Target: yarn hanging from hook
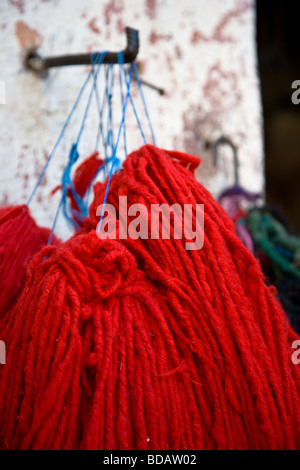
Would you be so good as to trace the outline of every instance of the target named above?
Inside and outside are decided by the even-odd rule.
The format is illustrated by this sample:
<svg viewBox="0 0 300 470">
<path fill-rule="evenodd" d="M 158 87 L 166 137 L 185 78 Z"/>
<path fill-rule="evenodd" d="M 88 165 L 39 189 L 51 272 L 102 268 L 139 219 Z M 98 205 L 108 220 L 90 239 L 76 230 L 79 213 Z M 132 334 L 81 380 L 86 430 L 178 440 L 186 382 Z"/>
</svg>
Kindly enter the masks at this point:
<svg viewBox="0 0 300 470">
<path fill-rule="evenodd" d="M 128 151 L 127 147 L 126 124 L 126 110 L 129 102 L 144 143 L 146 144 L 146 138 L 131 92 L 131 85 L 133 73 L 135 76 L 144 110 L 147 119 L 153 142 L 155 142 L 154 132 L 151 123 L 150 118 L 138 73 L 137 65 L 134 63 L 130 65 L 127 73 L 122 51 L 118 55 L 118 66 L 110 65 L 105 65 L 104 78 L 105 76 L 105 83 L 102 97 L 100 96 L 97 78 L 98 73 L 93 72 L 93 88 L 91 94 L 94 92 L 99 120 L 96 140 L 95 151 L 98 151 L 101 143 L 104 150 L 104 162 L 98 169 L 93 176 L 89 186 L 86 191 L 85 203 L 76 193 L 76 189 L 70 180 L 67 181 L 68 189 L 64 191 L 63 200 L 63 212 L 67 221 L 72 223 L 77 230 L 81 222 L 87 214 L 87 208 L 91 186 L 93 181 L 98 177 L 99 173 L 103 172 L 103 178 L 107 177 L 107 192 L 109 188 L 110 181 L 112 174 L 120 169 L 120 165 L 119 148 L 122 135 L 123 137 L 124 154 L 125 159 Z M 115 101 L 114 94 L 115 80 L 114 71 L 117 66 L 119 70 L 119 80 L 121 107 L 122 111 L 118 133 L 116 139 L 114 135 L 114 114 L 113 105 Z M 70 200 L 65 196 L 70 194 L 71 192 L 72 196 Z M 74 207 L 74 199 L 76 202 L 76 209 Z M 74 209 L 78 212 L 74 213 Z"/>
</svg>

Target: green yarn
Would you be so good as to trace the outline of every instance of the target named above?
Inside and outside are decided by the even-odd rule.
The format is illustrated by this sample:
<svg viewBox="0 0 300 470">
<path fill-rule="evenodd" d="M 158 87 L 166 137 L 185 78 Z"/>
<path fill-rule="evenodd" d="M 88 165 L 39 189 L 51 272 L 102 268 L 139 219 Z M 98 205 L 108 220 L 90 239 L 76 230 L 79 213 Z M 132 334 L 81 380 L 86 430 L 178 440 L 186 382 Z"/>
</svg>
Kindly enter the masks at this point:
<svg viewBox="0 0 300 470">
<path fill-rule="evenodd" d="M 254 241 L 270 261 L 274 270 L 280 279 L 283 275 L 289 275 L 300 279 L 300 237 L 290 234 L 282 224 L 267 211 L 256 209 L 249 211 L 248 218 L 249 230 Z"/>
</svg>

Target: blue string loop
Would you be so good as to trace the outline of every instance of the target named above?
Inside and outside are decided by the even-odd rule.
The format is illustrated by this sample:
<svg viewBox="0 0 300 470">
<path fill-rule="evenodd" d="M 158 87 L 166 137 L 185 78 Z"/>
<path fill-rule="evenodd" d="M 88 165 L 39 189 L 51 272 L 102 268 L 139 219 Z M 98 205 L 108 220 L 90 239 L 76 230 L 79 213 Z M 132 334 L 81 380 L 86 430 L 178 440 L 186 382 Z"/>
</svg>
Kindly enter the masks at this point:
<svg viewBox="0 0 300 470">
<path fill-rule="evenodd" d="M 154 134 L 142 89 L 137 67 L 135 63 L 130 64 L 128 74 L 126 71 L 123 52 L 118 53 L 120 92 L 122 108 L 122 116 L 116 140 L 114 134 L 113 109 L 114 65 L 106 65 L 104 70 L 105 74 L 105 88 L 102 103 L 99 94 L 97 82 L 99 71 L 104 59 L 106 52 L 92 52 L 91 57 L 91 69 L 79 92 L 76 100 L 65 122 L 57 140 L 52 150 L 33 190 L 26 205 L 30 204 L 44 176 L 48 166 L 54 154 L 62 139 L 89 82 L 93 77 L 93 83 L 90 91 L 77 137 L 70 150 L 68 161 L 62 175 L 62 193 L 48 241 L 48 246 L 51 242 L 61 208 L 67 221 L 74 227 L 78 228 L 77 220 L 81 220 L 88 215 L 88 203 L 92 182 L 89 186 L 84 197 L 80 197 L 74 187 L 71 176 L 72 168 L 79 158 L 78 147 L 84 131 L 93 96 L 95 95 L 99 119 L 95 149 L 98 150 L 100 139 L 102 138 L 104 149 L 104 164 L 99 168 L 95 177 L 102 171 L 106 174 L 110 165 L 100 221 L 99 226 L 100 231 L 105 209 L 109 188 L 113 172 L 118 170 L 121 164 L 117 154 L 121 135 L 123 130 L 124 150 L 126 158 L 128 151 L 127 146 L 125 117 L 129 100 L 133 111 L 145 145 L 146 139 L 130 90 L 134 72 L 153 140 L 156 146 Z M 78 210 L 73 209 L 68 198 L 70 192 L 76 203 Z M 104 115 L 106 108 L 106 125 L 104 125 Z M 125 94 L 122 90 L 125 85 Z"/>
<path fill-rule="evenodd" d="M 127 79 L 126 71 L 124 63 L 124 57 L 123 59 L 123 64 L 121 64 L 121 68 L 124 76 L 126 87 L 129 94 L 129 98 L 135 117 L 140 131 L 143 139 L 144 144 L 146 144 L 147 143 L 141 123 L 132 98 L 130 90 L 130 86 L 132 77 L 132 73 L 133 69 L 132 64 L 129 70 L 128 77 Z M 121 52 L 122 58 L 123 56 L 123 52 Z"/>
<path fill-rule="evenodd" d="M 98 227 L 99 232 L 101 230 L 101 226 L 105 211 L 106 202 L 107 202 L 108 193 L 112 176 L 115 165 L 117 161 L 118 160 L 116 155 L 119 143 L 122 130 L 125 120 L 125 115 L 128 101 L 130 94 L 130 87 L 131 83 L 132 73 L 130 73 L 130 76 L 127 88 L 127 91 L 122 111 L 122 117 L 118 132 L 116 143 L 113 154 L 112 159 L 111 167 L 107 182 L 105 194 L 100 217 L 100 221 Z M 132 65 L 131 63 L 130 69 L 132 70 Z"/>
<path fill-rule="evenodd" d="M 87 214 L 87 205 L 85 202 L 76 192 L 71 179 L 71 169 L 79 157 L 78 146 L 84 129 L 94 90 L 94 85 L 88 99 L 80 129 L 75 144 L 72 145 L 69 155 L 69 159 L 62 176 L 62 194 L 55 216 L 48 242 L 50 246 L 60 211 L 63 207 L 63 212 L 66 220 L 76 228 L 78 228 L 78 225 L 75 220 L 68 213 L 74 214 L 76 212 L 76 216 L 80 218 L 84 217 L 84 214 Z M 87 78 L 81 88 L 76 101 L 65 123 L 57 141 L 46 163 L 35 187 L 28 201 L 27 205 L 29 205 L 36 192 L 50 162 L 57 148 L 76 109 L 82 96 L 84 90 L 88 84 L 93 75 L 96 80 L 101 65 L 106 54 L 106 50 L 105 52 L 93 52 L 91 55 L 91 60 L 92 66 Z M 68 189 L 70 189 L 74 197 L 79 210 L 79 211 L 74 211 L 69 205 L 67 198 Z M 96 72 L 94 71 L 95 65 L 98 65 Z"/>
<path fill-rule="evenodd" d="M 92 69 L 90 73 L 94 76 L 94 82 L 88 98 L 88 101 L 86 106 L 78 135 L 75 144 L 72 145 L 68 162 L 63 173 L 62 180 L 62 194 L 51 232 L 51 238 L 54 231 L 59 212 L 63 207 L 63 213 L 68 223 L 76 229 L 80 228 L 79 227 L 76 219 L 82 220 L 88 215 L 88 201 L 79 196 L 74 187 L 71 177 L 71 171 L 73 166 L 79 157 L 78 150 L 78 146 L 82 136 L 85 126 L 93 95 L 95 91 L 94 83 L 97 78 L 99 71 L 104 59 L 106 52 L 94 53 L 91 55 L 92 65 Z M 71 207 L 68 198 L 68 189 L 70 189 L 78 208 L 77 212 Z M 97 71 L 94 70 L 96 63 L 97 65 Z"/>
<path fill-rule="evenodd" d="M 57 140 L 44 166 L 35 186 L 34 187 L 32 192 L 27 202 L 27 206 L 29 206 L 36 193 L 37 190 L 53 157 L 62 139 L 71 120 L 71 119 L 75 112 L 82 97 L 83 93 L 87 86 L 94 72 L 94 66 L 97 61 L 99 56 L 102 57 L 102 62 L 104 57 L 107 52 L 106 51 L 102 53 L 96 52 L 91 53 L 91 62 L 92 66 L 90 71 L 87 77 L 79 91 L 78 95 L 74 104 L 72 107 L 70 112 L 65 122 Z"/>
<path fill-rule="evenodd" d="M 133 63 L 133 67 L 137 83 L 138 83 L 139 92 L 143 103 L 145 114 L 147 118 L 152 138 L 153 144 L 155 147 L 156 145 L 156 141 L 152 125 L 150 117 L 147 106 L 142 87 L 139 75 L 137 66 L 135 62 Z"/>
</svg>

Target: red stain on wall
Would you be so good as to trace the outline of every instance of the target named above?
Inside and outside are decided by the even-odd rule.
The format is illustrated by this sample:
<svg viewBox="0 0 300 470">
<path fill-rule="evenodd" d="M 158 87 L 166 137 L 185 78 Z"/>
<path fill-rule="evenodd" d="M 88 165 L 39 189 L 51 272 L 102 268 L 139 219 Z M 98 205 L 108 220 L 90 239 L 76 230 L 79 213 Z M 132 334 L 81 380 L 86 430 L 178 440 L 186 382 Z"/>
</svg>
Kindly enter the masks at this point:
<svg viewBox="0 0 300 470">
<path fill-rule="evenodd" d="M 169 54 L 166 50 L 165 55 L 165 61 L 168 67 L 168 71 L 169 69 L 172 73 L 174 70 L 174 60 L 171 54 Z M 176 80 L 175 75 L 173 78 L 173 84 Z"/>
<path fill-rule="evenodd" d="M 86 46 L 85 51 L 89 54 L 91 53 L 99 50 L 99 43 L 97 42 L 93 42 L 91 43 L 90 43 Z M 89 66 L 86 66 L 85 68 L 87 75 L 89 71 Z"/>
<path fill-rule="evenodd" d="M 37 30 L 34 29 L 29 27 L 26 23 L 22 21 L 18 21 L 15 25 L 15 33 L 18 40 L 19 44 L 22 49 L 34 46 L 36 47 L 40 47 L 42 43 L 42 38 L 40 34 Z"/>
<path fill-rule="evenodd" d="M 23 189 L 27 189 L 29 184 L 29 174 L 27 173 L 26 172 L 23 176 Z"/>
<path fill-rule="evenodd" d="M 157 10 L 157 4 L 156 0 L 146 0 L 146 12 L 147 16 L 151 19 L 155 19 L 156 18 Z"/>
<path fill-rule="evenodd" d="M 179 45 L 176 45 L 175 48 L 175 54 L 178 59 L 181 59 L 183 55 L 182 50 Z"/>
<path fill-rule="evenodd" d="M 18 10 L 21 14 L 24 13 L 25 9 L 24 0 L 9 0 L 9 3 L 18 9 Z"/>
<path fill-rule="evenodd" d="M 125 26 L 121 18 L 120 17 L 117 21 L 117 32 L 121 34 L 124 32 L 125 28 Z"/>
<path fill-rule="evenodd" d="M 9 198 L 7 192 L 4 192 L 1 199 L 0 203 L 0 207 L 7 207 L 9 204 Z"/>
<path fill-rule="evenodd" d="M 173 35 L 171 34 L 159 34 L 154 31 L 153 30 L 150 34 L 149 38 L 149 42 L 152 44 L 154 44 L 158 42 L 159 41 L 163 40 L 168 41 L 172 39 L 173 37 Z"/>
<path fill-rule="evenodd" d="M 207 142 L 207 137 L 211 135 L 211 131 L 220 128 L 220 116 L 214 111 L 208 111 L 198 104 L 189 104 L 182 116 L 183 130 L 183 134 L 174 138 L 175 147 L 182 144 L 185 152 L 202 157 L 201 156 Z M 201 166 L 201 174 L 205 173 L 209 177 L 214 173 L 214 169 L 212 166 L 212 161 L 208 159 L 203 159 Z"/>
<path fill-rule="evenodd" d="M 208 72 L 207 80 L 203 88 L 203 93 L 205 97 L 209 102 L 212 108 L 218 110 L 229 109 L 237 105 L 241 99 L 241 94 L 238 87 L 238 76 L 233 72 L 227 72 L 223 70 L 219 62 L 218 62 L 212 66 Z"/>
<path fill-rule="evenodd" d="M 190 42 L 193 44 L 196 44 L 200 42 L 201 41 L 207 42 L 213 40 L 213 39 L 209 37 L 204 35 L 203 33 L 198 30 L 194 30 L 194 31 L 192 34 Z"/>
<path fill-rule="evenodd" d="M 253 4 L 250 2 L 240 2 L 237 7 L 230 11 L 222 17 L 217 25 L 214 30 L 211 36 L 205 36 L 200 30 L 196 30 L 192 33 L 191 40 L 191 44 L 196 44 L 202 41 L 206 42 L 213 41 L 222 42 L 220 43 L 227 42 L 235 42 L 235 39 L 225 33 L 225 29 L 232 20 L 237 18 L 244 14 L 249 9 L 253 8 Z"/>
<path fill-rule="evenodd" d="M 96 34 L 100 34 L 101 32 L 99 28 L 96 23 L 97 22 L 97 18 L 95 17 L 91 19 L 88 24 L 89 29 Z"/>
<path fill-rule="evenodd" d="M 111 23 L 111 18 L 113 14 L 117 14 L 122 12 L 124 8 L 124 5 L 122 0 L 111 0 L 105 5 L 104 10 L 105 24 L 108 25 Z"/>
</svg>

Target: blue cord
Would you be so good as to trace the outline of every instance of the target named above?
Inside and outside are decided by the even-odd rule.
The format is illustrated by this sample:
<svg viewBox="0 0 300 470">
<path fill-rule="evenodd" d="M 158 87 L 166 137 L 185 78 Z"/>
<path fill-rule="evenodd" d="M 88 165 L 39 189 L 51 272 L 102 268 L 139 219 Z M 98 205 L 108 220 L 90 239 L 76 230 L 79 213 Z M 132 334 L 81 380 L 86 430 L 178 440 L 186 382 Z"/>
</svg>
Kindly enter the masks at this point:
<svg viewBox="0 0 300 470">
<path fill-rule="evenodd" d="M 97 82 L 97 78 L 94 73 L 94 79 L 93 84 L 95 92 L 96 102 L 97 109 L 99 117 L 99 122 L 96 139 L 95 147 L 94 151 L 97 152 L 99 148 L 100 137 L 102 133 L 103 124 L 102 121 L 102 112 L 100 99 L 98 87 Z"/>
<path fill-rule="evenodd" d="M 42 179 L 44 176 L 48 166 L 57 148 L 63 137 L 73 115 L 79 103 L 83 93 L 85 89 L 88 84 L 93 73 L 93 66 L 95 61 L 100 53 L 95 52 L 91 54 L 91 58 L 92 68 L 89 73 L 79 92 L 76 100 L 65 122 L 57 140 L 53 148 L 51 153 L 50 153 L 36 184 L 27 202 L 27 207 L 30 204 L 40 184 Z M 96 55 L 96 59 L 92 59 L 94 55 Z"/>
<path fill-rule="evenodd" d="M 145 112 L 148 122 L 151 133 L 153 144 L 155 147 L 156 145 L 156 141 L 153 129 L 151 122 L 150 117 L 146 103 L 146 102 L 142 88 L 141 82 L 139 76 L 138 69 L 136 64 L 134 61 L 133 65 L 134 71 L 140 94 L 143 104 Z"/>
<path fill-rule="evenodd" d="M 104 97 L 105 99 L 104 104 L 107 104 L 107 114 L 109 117 L 109 107 L 111 103 L 109 99 L 109 82 L 110 70 L 109 66 L 106 66 L 105 75 L 105 80 L 106 84 L 105 89 L 105 93 Z M 108 150 L 108 124 L 109 122 L 107 117 L 106 128 L 106 129 L 103 136 L 104 154 L 104 159 L 105 161 L 108 157 L 109 159 Z"/>
<path fill-rule="evenodd" d="M 124 63 L 124 56 L 123 52 L 119 52 L 118 56 L 119 70 L 119 79 L 120 87 L 121 105 L 123 109 L 124 102 L 123 83 L 122 73 L 121 64 L 123 67 Z M 125 158 L 126 158 L 128 154 L 127 148 L 126 129 L 125 122 L 124 120 L 123 131 L 123 136 L 124 146 Z"/>
<path fill-rule="evenodd" d="M 102 135 L 105 151 L 105 162 L 99 169 L 97 174 L 102 170 L 106 170 L 108 163 L 112 162 L 111 165 L 99 225 L 100 230 L 105 210 L 111 178 L 115 167 L 120 165 L 120 162 L 116 155 L 120 140 L 121 133 L 123 128 L 124 148 L 127 157 L 127 145 L 126 136 L 125 117 L 128 100 L 130 100 L 139 128 L 145 144 L 146 140 L 130 91 L 132 76 L 132 72 L 134 71 L 150 129 L 154 145 L 156 145 L 155 138 L 143 92 L 141 85 L 136 64 L 132 62 L 127 76 L 124 61 L 124 57 L 122 52 L 118 54 L 119 72 L 121 100 L 123 109 L 122 114 L 122 119 L 119 128 L 116 144 L 114 144 L 114 128 L 113 121 L 112 102 L 114 82 L 114 71 L 112 65 L 108 66 L 105 72 L 106 82 L 106 86 L 101 108 L 97 84 L 97 77 L 106 52 L 99 53 L 95 52 L 91 54 L 92 67 L 64 124 L 61 132 L 52 150 L 33 190 L 27 202 L 27 207 L 30 204 L 38 188 L 50 162 L 55 152 L 63 137 L 73 115 L 79 103 L 84 91 L 92 76 L 94 77 L 92 90 L 90 92 L 88 100 L 77 138 L 70 151 L 69 160 L 62 175 L 62 195 L 55 216 L 54 221 L 48 241 L 48 245 L 51 243 L 58 218 L 61 209 L 63 206 L 63 212 L 67 220 L 78 228 L 78 223 L 68 214 L 75 215 L 81 220 L 88 213 L 87 201 L 92 183 L 89 186 L 87 193 L 87 198 L 81 198 L 76 192 L 71 179 L 71 171 L 74 164 L 79 159 L 78 146 L 84 130 L 93 95 L 95 93 L 99 117 L 99 124 L 96 142 L 96 149 L 99 144 L 100 135 Z M 67 191 L 69 187 L 79 209 L 80 210 L 76 211 L 67 205 Z M 108 108 L 106 140 L 104 140 L 103 117 L 104 109 L 107 102 Z M 126 95 L 124 100 L 122 73 L 124 77 L 126 88 Z M 95 65 L 98 65 L 97 71 L 93 70 Z M 108 148 L 112 150 L 108 153 Z"/>
<path fill-rule="evenodd" d="M 113 66 L 106 66 L 105 73 L 105 89 L 102 101 L 102 107 L 100 101 L 99 94 L 96 95 L 97 105 L 99 117 L 99 124 L 96 143 L 96 150 L 99 145 L 100 136 L 102 136 L 104 146 L 105 154 L 104 164 L 98 169 L 95 175 L 86 192 L 86 201 L 87 207 L 93 183 L 93 182 L 101 171 L 105 172 L 104 173 L 104 178 L 105 178 L 108 165 L 112 160 L 113 156 L 108 154 L 108 147 L 112 148 L 111 154 L 114 149 L 113 138 L 113 134 L 112 105 L 112 93 L 114 84 L 113 73 Z M 106 139 L 103 126 L 103 116 L 106 103 L 108 107 L 107 116 Z M 116 156 L 115 161 L 115 168 L 120 168 L 120 160 Z"/>
<path fill-rule="evenodd" d="M 80 130 L 78 134 L 77 140 L 77 144 L 78 144 L 81 138 L 85 125 L 88 113 L 90 107 L 93 94 L 95 90 L 94 84 L 97 79 L 99 71 L 104 59 L 106 52 L 103 52 L 99 54 L 99 59 L 97 59 L 97 65 L 98 65 L 96 73 L 92 72 L 93 76 L 94 74 L 94 79 L 93 86 L 90 92 L 87 104 L 83 118 Z M 92 71 L 94 68 L 94 63 L 92 66 Z"/>
<path fill-rule="evenodd" d="M 130 93 L 129 97 L 131 105 L 135 115 L 139 129 L 141 133 L 144 143 L 145 144 L 147 143 L 142 127 L 140 120 L 137 113 L 136 108 L 135 106 L 130 92 L 128 93 Z M 128 91 L 129 91 L 130 85 L 128 85 L 128 81 L 127 79 L 125 65 L 122 65 L 122 69 L 125 79 L 126 86 Z M 132 75 L 132 67 L 130 67 L 130 71 L 129 74 Z M 131 82 L 131 78 L 130 76 L 130 80 Z"/>
<path fill-rule="evenodd" d="M 69 160 L 64 171 L 62 178 L 62 195 L 61 197 L 64 215 L 68 223 L 72 225 L 77 229 L 78 225 L 74 219 L 68 214 L 70 213 L 77 216 L 79 219 L 83 219 L 88 213 L 88 208 L 86 200 L 78 195 L 71 179 L 71 171 L 74 164 L 78 159 L 79 156 L 78 151 L 78 146 L 86 123 L 88 112 L 89 111 L 95 87 L 93 86 L 90 92 L 79 132 L 75 143 L 72 147 L 69 156 Z M 92 65 L 92 69 L 94 77 L 94 81 L 96 80 L 106 52 L 103 52 L 97 55 Z M 70 189 L 73 196 L 78 207 L 78 212 L 71 208 L 67 198 L 68 193 L 67 189 Z M 96 74 L 94 71 L 95 62 L 97 65 Z M 61 208 L 61 204 L 59 204 L 59 208 Z"/>
<path fill-rule="evenodd" d="M 104 147 L 104 151 L 106 151 L 105 146 L 105 138 L 103 124 L 103 118 L 106 102 L 107 88 L 108 84 L 107 79 L 107 69 L 106 65 L 104 70 L 105 78 L 105 88 L 102 100 L 102 104 L 101 104 L 99 95 L 98 90 L 97 83 L 95 80 L 94 82 L 96 94 L 97 107 L 99 116 L 99 124 L 98 128 L 96 141 L 95 150 L 98 150 L 100 141 L 100 137 L 102 137 L 102 139 Z"/>
<path fill-rule="evenodd" d="M 130 78 L 129 87 L 127 90 L 127 94 L 126 95 L 122 113 L 122 119 L 119 127 L 117 139 L 113 154 L 112 163 L 109 175 L 105 193 L 100 219 L 99 226 L 98 230 L 100 231 L 102 222 L 104 216 L 105 208 L 107 200 L 109 188 L 112 176 L 115 163 L 116 159 L 116 154 L 119 143 L 121 133 L 125 119 L 126 108 L 127 106 L 128 100 L 130 93 L 129 89 L 130 89 L 131 80 L 132 74 L 130 74 Z M 132 69 L 132 64 L 131 67 Z"/>
<path fill-rule="evenodd" d="M 85 89 L 88 84 L 93 73 L 93 69 L 95 64 L 98 60 L 99 55 L 98 51 L 91 54 L 91 59 L 92 67 L 87 77 L 80 90 L 76 100 L 64 124 L 61 132 L 50 154 L 44 167 L 32 192 L 27 202 L 27 207 L 30 204 L 38 188 L 50 162 L 57 148 L 63 137 L 73 115 L 79 103 Z M 55 215 L 54 222 L 49 236 L 48 243 L 48 246 L 51 242 L 56 224 L 60 210 L 64 202 L 65 196 L 67 189 L 63 183 L 63 193 L 57 210 Z M 65 173 L 71 161 L 75 162 L 78 157 L 75 158 L 76 153 L 78 156 L 77 147 L 72 146 L 69 158 L 69 163 L 66 168 L 63 177 L 64 178 Z M 106 52 L 99 54 L 102 61 L 104 56 Z"/>
<path fill-rule="evenodd" d="M 112 65 L 113 66 L 109 66 L 110 77 L 108 81 L 109 85 L 108 90 L 107 100 L 108 104 L 107 130 L 107 148 L 109 149 L 109 153 L 106 156 L 106 157 L 105 161 L 113 155 L 115 145 L 114 142 L 114 126 L 113 122 L 112 101 L 113 96 L 114 78 L 114 66 Z M 106 177 L 106 173 L 107 163 L 104 169 L 105 175 Z"/>
<path fill-rule="evenodd" d="M 55 152 L 65 133 L 67 126 L 68 126 L 72 116 L 74 113 L 78 105 L 83 92 L 87 85 L 91 77 L 91 72 L 90 72 L 82 87 L 81 88 L 76 101 L 75 102 L 66 120 L 62 130 L 55 144 L 51 153 L 50 154 L 44 167 L 32 192 L 27 202 L 27 207 L 30 204 L 40 184 L 43 177 L 52 158 Z"/>
</svg>

